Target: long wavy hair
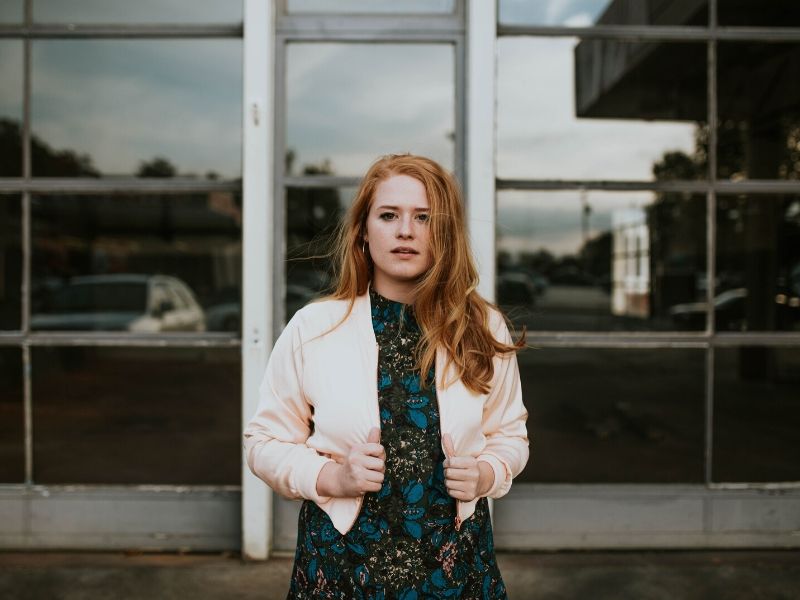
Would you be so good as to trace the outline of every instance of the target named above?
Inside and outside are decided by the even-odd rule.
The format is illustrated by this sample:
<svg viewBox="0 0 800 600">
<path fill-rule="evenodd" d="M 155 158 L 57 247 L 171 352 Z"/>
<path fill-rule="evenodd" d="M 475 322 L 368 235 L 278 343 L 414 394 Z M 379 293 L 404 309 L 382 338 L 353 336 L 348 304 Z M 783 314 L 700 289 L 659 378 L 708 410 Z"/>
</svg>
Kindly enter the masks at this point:
<svg viewBox="0 0 800 600">
<path fill-rule="evenodd" d="M 465 230 L 465 218 L 461 192 L 453 176 L 430 158 L 408 154 L 394 154 L 381 157 L 369 168 L 361 183 L 352 205 L 338 228 L 332 253 L 334 257 L 334 281 L 331 293 L 321 299 L 348 300 L 350 304 L 345 315 L 335 328 L 350 315 L 356 296 L 365 294 L 374 272 L 369 250 L 362 251 L 367 218 L 378 184 L 394 175 L 408 175 L 423 183 L 430 207 L 430 247 L 433 265 L 415 282 L 413 309 L 422 336 L 416 350 L 416 367 L 420 373 L 428 373 L 435 360 L 436 348 L 441 344 L 447 351 L 448 363 L 455 365 L 455 375 L 474 393 L 488 393 L 494 373 L 492 358 L 497 355 L 512 353 L 526 346 L 526 330 L 524 326 L 519 340 L 509 345 L 495 338 L 489 328 L 488 314 L 491 307 L 499 311 L 508 324 L 508 320 L 495 304 L 489 302 L 477 293 L 478 274 Z M 426 377 L 420 377 L 421 385 L 426 386 Z"/>
</svg>

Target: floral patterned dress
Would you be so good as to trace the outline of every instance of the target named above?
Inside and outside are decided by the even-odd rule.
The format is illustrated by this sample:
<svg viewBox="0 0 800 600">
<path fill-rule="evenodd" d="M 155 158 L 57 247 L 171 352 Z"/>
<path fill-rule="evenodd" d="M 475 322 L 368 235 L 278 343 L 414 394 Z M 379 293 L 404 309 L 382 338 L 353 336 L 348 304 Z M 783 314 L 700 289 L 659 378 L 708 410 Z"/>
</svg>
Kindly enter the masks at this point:
<svg viewBox="0 0 800 600">
<path fill-rule="evenodd" d="M 334 528 L 327 514 L 312 501 L 304 500 L 300 511 L 298 537 L 288 599 L 398 599 L 405 600 L 451 598 L 486 599 L 508 598 L 495 558 L 491 525 L 486 497 L 479 500 L 474 514 L 456 529 L 455 500 L 449 496 L 445 487 L 438 407 L 434 383 L 434 368 L 430 369 L 425 390 L 421 389 L 418 373 L 413 372 L 415 347 L 421 335 L 411 306 L 387 299 L 370 288 L 373 328 L 379 345 L 378 386 L 382 443 L 386 451 L 385 476 L 381 491 L 366 494 L 353 526 L 344 536 Z"/>
</svg>

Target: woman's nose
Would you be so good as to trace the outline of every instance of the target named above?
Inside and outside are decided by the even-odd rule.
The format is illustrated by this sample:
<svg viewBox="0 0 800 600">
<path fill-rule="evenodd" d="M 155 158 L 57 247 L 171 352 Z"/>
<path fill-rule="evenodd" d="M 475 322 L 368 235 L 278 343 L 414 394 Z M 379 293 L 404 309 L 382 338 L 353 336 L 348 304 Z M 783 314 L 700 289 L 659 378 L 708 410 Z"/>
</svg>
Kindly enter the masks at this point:
<svg viewBox="0 0 800 600">
<path fill-rule="evenodd" d="M 412 217 L 410 216 L 400 217 L 399 221 L 398 236 L 404 237 L 408 237 L 412 235 Z"/>
</svg>

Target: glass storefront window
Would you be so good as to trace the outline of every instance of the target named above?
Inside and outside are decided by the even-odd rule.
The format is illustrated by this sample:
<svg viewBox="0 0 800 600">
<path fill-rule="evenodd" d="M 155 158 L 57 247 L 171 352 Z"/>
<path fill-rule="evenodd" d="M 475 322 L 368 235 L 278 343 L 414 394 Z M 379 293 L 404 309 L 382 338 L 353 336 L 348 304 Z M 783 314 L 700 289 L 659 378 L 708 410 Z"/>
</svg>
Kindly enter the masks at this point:
<svg viewBox="0 0 800 600">
<path fill-rule="evenodd" d="M 615 349 L 579 348 L 567 349 L 546 347 L 526 350 L 518 354 L 524 399 L 530 398 L 528 427 L 533 457 L 517 481 L 540 483 L 678 483 L 701 482 L 704 477 L 704 363 L 702 350 L 670 349 Z"/>
<path fill-rule="evenodd" d="M 3 0 L 0 4 L 0 23 L 7 24 L 21 24 L 24 19 L 23 0 Z M 0 56 L 3 56 L 3 52 L 0 51 Z M 0 49 L 2 48 L 2 42 L 0 42 Z"/>
<path fill-rule="evenodd" d="M 148 196 L 143 195 L 101 196 L 34 196 L 32 200 L 32 302 L 31 329 L 40 331 L 93 330 L 144 333 L 223 331 L 239 331 L 241 318 L 241 198 L 232 192 L 213 192 L 205 194 Z"/>
<path fill-rule="evenodd" d="M 409 152 L 429 156 L 447 168 L 454 169 L 455 93 L 454 47 L 446 44 L 364 44 L 292 43 L 287 46 L 287 106 L 286 173 L 290 175 L 327 174 L 360 177 L 380 154 Z"/>
<path fill-rule="evenodd" d="M 290 13 L 320 13 L 343 14 L 376 14 L 453 13 L 455 0 L 404 0 L 400 2 L 393 0 L 288 0 L 287 8 Z"/>
<path fill-rule="evenodd" d="M 242 40 L 35 40 L 32 45 L 32 159 L 34 176 L 77 177 L 193 177 L 201 179 L 236 179 L 241 177 L 241 144 Z"/>
<path fill-rule="evenodd" d="M 750 347 L 722 348 L 715 349 L 715 387 L 712 479 L 716 482 L 775 482 L 800 480 L 800 463 L 797 459 L 797 451 L 800 445 L 800 347 Z"/>
<path fill-rule="evenodd" d="M 668 10 L 664 10 L 662 5 L 651 0 L 636 0 L 632 2 L 612 0 L 499 0 L 499 21 L 503 24 L 549 26 L 588 27 L 599 25 L 608 25 L 705 26 L 708 21 L 707 1 L 687 0 L 670 0 Z"/>
<path fill-rule="evenodd" d="M 782 196 L 741 196 L 719 195 L 717 201 L 717 236 L 716 327 L 718 331 L 800 331 L 800 196 L 793 194 Z"/>
<path fill-rule="evenodd" d="M 779 179 L 800 180 L 800 85 L 800 44 L 728 42 L 720 42 L 718 46 L 718 96 L 719 100 L 718 175 L 721 179 Z"/>
<path fill-rule="evenodd" d="M 241 477 L 241 354 L 239 349 L 36 347 L 32 351 L 33 428 L 34 432 L 34 481 L 39 484 L 148 484 L 239 485 Z"/>
<path fill-rule="evenodd" d="M 0 101 L 0 177 L 22 177 L 22 126 L 23 104 L 23 43 L 18 40 L 0 40 Z"/>
<path fill-rule="evenodd" d="M 45 23 L 83 23 L 88 24 L 133 23 L 151 24 L 155 23 L 204 24 L 242 22 L 243 0 L 172 0 L 165 2 L 158 0 L 140 0 L 133 2 L 122 0 L 33 0 L 33 20 Z"/>
<path fill-rule="evenodd" d="M 770 0 L 766 2 L 759 0 L 718 0 L 718 21 L 721 26 L 762 27 L 795 27 L 800 26 L 800 4 L 795 0 Z"/>
<path fill-rule="evenodd" d="M 17 195 L 0 195 L 0 330 L 20 330 L 21 324 L 22 250 L 21 234 L 22 226 L 21 198 Z"/>
<path fill-rule="evenodd" d="M 530 192 L 504 191 L 498 193 L 497 224 L 497 264 L 496 297 L 518 326 L 525 324 L 530 330 L 597 331 L 700 330 L 705 328 L 705 309 L 696 303 L 705 298 L 706 224 L 706 203 L 704 197 L 670 193 L 636 192 L 586 192 L 576 191 Z"/>
<path fill-rule="evenodd" d="M 707 178 L 706 87 L 706 45 L 694 43 L 634 43 L 621 41 L 566 38 L 500 38 L 498 44 L 497 172 L 500 178 L 636 180 L 702 179 Z"/>
<path fill-rule="evenodd" d="M 20 348 L 0 347 L 0 380 L 2 384 L 0 388 L 0 483 L 21 483 L 25 481 L 24 412 L 23 368 Z"/>
<path fill-rule="evenodd" d="M 328 291 L 333 283 L 334 241 L 337 226 L 355 196 L 356 188 L 287 188 L 287 229 L 286 280 L 287 284 L 285 312 L 287 322 L 296 311 L 315 298 Z"/>
</svg>

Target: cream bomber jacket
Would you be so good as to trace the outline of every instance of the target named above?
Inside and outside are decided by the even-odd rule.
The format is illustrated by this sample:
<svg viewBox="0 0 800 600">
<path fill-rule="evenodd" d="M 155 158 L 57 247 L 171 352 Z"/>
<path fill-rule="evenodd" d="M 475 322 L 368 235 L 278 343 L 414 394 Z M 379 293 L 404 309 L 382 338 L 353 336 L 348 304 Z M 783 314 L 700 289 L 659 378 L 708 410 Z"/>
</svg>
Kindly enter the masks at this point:
<svg viewBox="0 0 800 600">
<path fill-rule="evenodd" d="M 341 460 L 353 444 L 366 442 L 371 427 L 380 427 L 377 384 L 378 347 L 372 326 L 369 292 L 356 298 L 352 312 L 344 322 L 331 332 L 319 337 L 341 320 L 347 310 L 348 301 L 329 300 L 313 302 L 296 312 L 275 343 L 260 386 L 258 410 L 244 429 L 244 448 L 249 469 L 279 494 L 291 499 L 311 499 L 328 514 L 335 528 L 343 535 L 351 528 L 359 512 L 363 498 L 320 497 L 316 489 L 319 472 L 329 460 Z M 496 477 L 487 497 L 498 498 L 508 493 L 513 478 L 520 473 L 528 460 L 529 448 L 526 426 L 527 412 L 523 404 L 516 354 L 494 357 L 494 376 L 489 394 L 475 394 L 444 370 L 446 351 L 441 347 L 436 351 L 435 368 L 441 432 L 451 434 L 457 456 L 473 456 L 490 464 Z M 511 344 L 511 336 L 501 314 L 491 309 L 490 326 L 497 339 Z M 477 499 L 469 502 L 457 501 L 456 528 L 474 513 Z"/>
</svg>

